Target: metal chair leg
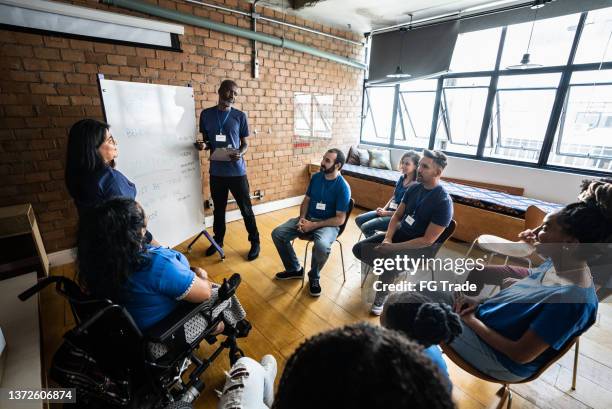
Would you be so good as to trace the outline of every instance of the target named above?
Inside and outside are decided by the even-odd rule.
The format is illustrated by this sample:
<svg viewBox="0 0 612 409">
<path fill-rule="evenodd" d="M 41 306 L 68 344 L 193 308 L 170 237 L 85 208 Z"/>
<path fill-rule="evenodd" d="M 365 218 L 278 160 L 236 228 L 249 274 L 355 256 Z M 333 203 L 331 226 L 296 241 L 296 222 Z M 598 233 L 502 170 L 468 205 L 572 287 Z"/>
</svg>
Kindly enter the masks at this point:
<svg viewBox="0 0 612 409">
<path fill-rule="evenodd" d="M 342 244 L 338 239 L 334 240 L 340 245 L 341 257 L 342 268 L 343 274 L 343 282 L 346 282 L 345 266 L 344 262 L 343 253 L 343 249 Z"/>
<path fill-rule="evenodd" d="M 304 273 L 302 279 L 302 283 L 300 288 L 303 288 L 305 283 L 305 279 L 307 272 L 307 264 L 306 266 L 308 251 L 308 246 L 312 243 L 311 241 L 307 241 L 305 249 L 303 266 L 304 270 Z"/>
<path fill-rule="evenodd" d="M 371 266 L 367 265 L 366 266 L 366 270 L 365 275 L 361 283 L 361 287 L 362 289 L 364 285 L 371 268 Z"/>
<path fill-rule="evenodd" d="M 574 364 L 573 365 L 572 385 L 571 388 L 572 390 L 576 390 L 576 384 L 578 367 L 579 351 L 579 342 L 580 338 L 577 338 L 575 344 Z"/>
<path fill-rule="evenodd" d="M 504 266 L 506 266 L 509 260 L 509 256 L 506 256 L 504 263 Z"/>
<path fill-rule="evenodd" d="M 473 249 L 473 248 L 475 245 L 478 239 L 477 237 L 476 239 L 474 239 L 465 256 L 465 258 L 467 258 Z"/>
<path fill-rule="evenodd" d="M 512 401 L 512 393 L 510 389 L 508 384 L 503 384 L 501 388 L 498 390 L 497 395 L 501 397 L 496 407 L 498 409 L 502 409 L 507 400 L 507 409 L 510 409 Z"/>
</svg>

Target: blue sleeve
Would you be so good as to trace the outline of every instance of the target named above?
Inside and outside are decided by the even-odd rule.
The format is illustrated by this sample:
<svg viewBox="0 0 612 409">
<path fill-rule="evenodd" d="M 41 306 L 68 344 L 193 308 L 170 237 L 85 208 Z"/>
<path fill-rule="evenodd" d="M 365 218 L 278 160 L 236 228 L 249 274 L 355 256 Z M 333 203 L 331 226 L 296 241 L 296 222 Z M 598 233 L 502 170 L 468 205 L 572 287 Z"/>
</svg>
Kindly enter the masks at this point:
<svg viewBox="0 0 612 409">
<path fill-rule="evenodd" d="M 453 213 L 453 208 L 451 198 L 447 195 L 443 195 L 440 199 L 436 207 L 432 213 L 431 222 L 439 226 L 447 227 L 452 219 Z"/>
<path fill-rule="evenodd" d="M 133 184 L 122 174 L 119 171 L 111 170 L 107 176 L 100 180 L 102 194 L 105 200 L 116 197 L 127 197 L 133 199 L 136 197 L 136 190 Z"/>
<path fill-rule="evenodd" d="M 241 119 L 239 134 L 240 138 L 244 138 L 249 136 L 249 130 L 247 118 L 246 114 L 243 113 Z"/>
<path fill-rule="evenodd" d="M 168 249 L 165 255 L 163 264 L 158 279 L 158 291 L 162 294 L 174 299 L 182 299 L 191 287 L 195 277 L 195 273 L 189 269 L 189 264 L 183 255 L 175 251 Z"/>
<path fill-rule="evenodd" d="M 544 304 L 540 312 L 531 323 L 530 328 L 533 331 L 553 349 L 558 350 L 570 339 L 586 328 L 590 323 L 590 304 L 586 303 L 564 303 L 560 300 L 556 301 L 550 300 Z"/>
<path fill-rule="evenodd" d="M 350 190 L 350 186 L 343 180 L 343 182 L 337 192 L 336 205 L 336 211 L 343 212 L 347 212 L 348 210 L 350 199 L 351 194 Z"/>
</svg>

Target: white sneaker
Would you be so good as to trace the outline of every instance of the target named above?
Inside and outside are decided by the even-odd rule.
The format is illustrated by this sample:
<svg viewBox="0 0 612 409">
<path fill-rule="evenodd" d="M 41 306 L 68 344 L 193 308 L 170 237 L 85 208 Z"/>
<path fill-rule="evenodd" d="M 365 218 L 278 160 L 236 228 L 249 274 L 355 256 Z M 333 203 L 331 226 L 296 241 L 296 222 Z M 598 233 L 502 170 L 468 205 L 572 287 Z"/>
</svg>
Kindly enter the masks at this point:
<svg viewBox="0 0 612 409">
<path fill-rule="evenodd" d="M 372 314 L 376 316 L 380 316 L 382 314 L 384 306 L 384 302 L 379 304 L 378 302 L 374 302 L 371 308 L 371 314 Z"/>
<path fill-rule="evenodd" d="M 260 362 L 266 373 L 266 376 L 264 384 L 264 402 L 267 407 L 271 407 L 273 403 L 274 397 L 274 383 L 277 373 L 277 362 L 273 355 L 268 354 L 263 356 Z"/>
</svg>

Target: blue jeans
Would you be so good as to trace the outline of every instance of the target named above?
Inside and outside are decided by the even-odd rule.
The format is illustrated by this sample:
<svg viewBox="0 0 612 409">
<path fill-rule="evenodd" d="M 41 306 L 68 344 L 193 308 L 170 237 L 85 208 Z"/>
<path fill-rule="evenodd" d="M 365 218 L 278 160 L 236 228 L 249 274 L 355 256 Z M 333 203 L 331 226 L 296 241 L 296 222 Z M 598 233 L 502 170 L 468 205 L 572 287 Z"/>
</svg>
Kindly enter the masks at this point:
<svg viewBox="0 0 612 409">
<path fill-rule="evenodd" d="M 293 218 L 272 230 L 272 238 L 286 271 L 291 272 L 299 271 L 301 267 L 300 263 L 291 244 L 292 241 L 302 234 L 297 229 L 297 224 L 300 218 Z M 328 258 L 331 250 L 331 246 L 336 239 L 339 231 L 339 227 L 322 227 L 311 232 L 314 237 L 311 262 L 311 269 L 308 274 L 310 278 L 318 279 L 320 276 L 320 272 Z"/>
<path fill-rule="evenodd" d="M 361 230 L 364 234 L 367 239 L 376 233 L 376 231 L 386 231 L 388 227 L 391 217 L 389 216 L 385 216 L 381 217 L 377 216 L 376 211 L 371 211 L 359 215 L 355 219 L 356 224 Z"/>
</svg>

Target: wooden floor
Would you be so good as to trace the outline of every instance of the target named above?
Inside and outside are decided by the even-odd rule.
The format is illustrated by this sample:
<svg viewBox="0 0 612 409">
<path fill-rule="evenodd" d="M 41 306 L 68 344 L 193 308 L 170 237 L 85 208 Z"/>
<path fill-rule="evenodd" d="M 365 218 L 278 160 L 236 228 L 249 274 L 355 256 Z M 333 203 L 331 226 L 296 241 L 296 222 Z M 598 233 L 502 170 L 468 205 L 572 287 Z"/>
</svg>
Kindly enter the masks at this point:
<svg viewBox="0 0 612 409">
<path fill-rule="evenodd" d="M 273 228 L 299 213 L 298 207 L 293 207 L 256 217 L 262 241 L 261 257 L 251 263 L 244 260 L 249 247 L 242 221 L 228 224 L 225 242 L 226 260 L 222 263 L 217 256 L 204 257 L 203 252 L 207 246 L 204 239 L 200 241 L 188 257 L 192 265 L 205 268 L 213 280 L 219 281 L 235 272 L 240 273 L 243 280 L 238 292 L 239 299 L 245 308 L 253 328 L 248 338 L 240 340 L 240 346 L 248 356 L 259 359 L 265 354 L 273 354 L 278 361 L 280 374 L 286 360 L 300 343 L 313 334 L 349 323 L 367 321 L 378 324 L 378 319 L 369 315 L 368 306 L 361 300 L 359 264 L 352 255 L 351 248 L 358 238 L 359 231 L 351 219 L 341 240 L 344 244 L 344 256 L 347 269 L 347 281 L 343 283 L 339 246 L 335 244 L 329 260 L 322 273 L 322 296 L 317 299 L 310 297 L 306 287 L 300 291 L 300 280 L 278 282 L 272 279 L 275 273 L 282 270 L 282 265 L 271 240 L 270 234 Z M 514 386 L 513 408 L 591 408 L 612 409 L 612 305 L 600 304 L 598 321 L 581 339 L 577 391 L 570 391 L 573 350 L 537 380 L 528 384 Z M 60 344 L 62 334 L 71 327 L 72 322 L 69 310 L 61 298 L 48 287 L 41 296 L 44 338 L 44 352 L 47 369 L 53 353 Z M 498 385 L 476 379 L 449 362 L 449 368 L 454 387 L 453 397 L 460 409 L 477 409 L 495 405 Z M 216 399 L 213 390 L 222 386 L 224 379 L 223 371 L 228 369 L 228 360 L 225 354 L 203 376 L 207 388 L 196 404 L 197 408 L 216 408 Z M 442 251 L 447 252 L 449 256 L 462 256 L 467 248 L 463 243 L 449 242 Z M 74 264 L 53 268 L 52 274 L 73 276 Z M 298 257 L 302 260 L 305 243 L 297 241 L 296 245 Z M 201 355 L 209 353 L 211 348 L 204 343 Z M 185 251 L 187 241 L 177 249 Z M 353 216 L 361 211 L 356 208 Z"/>
</svg>

